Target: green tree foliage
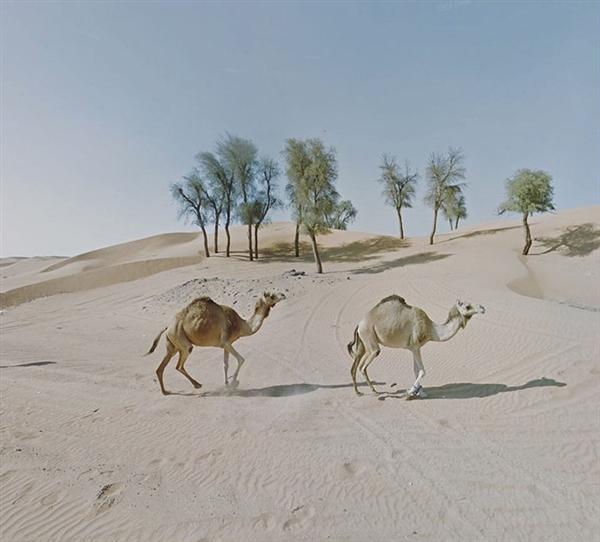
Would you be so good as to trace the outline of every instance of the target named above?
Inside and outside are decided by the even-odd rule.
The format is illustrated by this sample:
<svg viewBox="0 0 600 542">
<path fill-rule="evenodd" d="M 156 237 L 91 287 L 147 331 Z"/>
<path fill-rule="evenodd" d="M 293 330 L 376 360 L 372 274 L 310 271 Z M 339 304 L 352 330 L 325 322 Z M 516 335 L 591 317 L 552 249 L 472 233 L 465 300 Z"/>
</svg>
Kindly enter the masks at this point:
<svg viewBox="0 0 600 542">
<path fill-rule="evenodd" d="M 401 171 L 396 161 L 395 157 L 384 154 L 382 157 L 382 162 L 380 166 L 381 174 L 378 180 L 383 186 L 383 195 L 387 204 L 395 208 L 397 213 L 400 231 L 400 238 L 404 240 L 404 231 L 402 213 L 402 208 L 411 208 L 416 186 L 419 176 L 417 172 L 411 172 L 409 163 L 405 162 L 404 172 Z"/>
<path fill-rule="evenodd" d="M 326 221 L 329 227 L 333 229 L 346 230 L 349 224 L 354 221 L 357 215 L 357 211 L 350 200 L 344 200 L 335 205 L 330 214 L 326 217 Z"/>
<path fill-rule="evenodd" d="M 326 148 L 321 140 L 315 138 L 307 140 L 307 149 L 310 162 L 300 186 L 300 200 L 303 211 L 302 224 L 311 241 L 314 256 L 317 268 L 317 273 L 322 273 L 322 263 L 318 249 L 317 236 L 329 231 L 327 217 L 333 213 L 340 195 L 335 188 L 335 181 L 337 177 L 337 162 L 334 148 Z"/>
<path fill-rule="evenodd" d="M 347 223 L 356 214 L 351 202 L 343 202 L 343 209 L 339 201 L 339 194 L 334 186 L 337 178 L 337 164 L 336 153 L 334 147 L 326 148 L 322 141 L 316 138 L 304 140 L 288 139 L 284 153 L 287 162 L 288 184 L 286 188 L 297 225 L 296 239 L 298 239 L 298 228 L 300 224 L 311 240 L 312 247 L 318 273 L 322 273 L 322 264 L 318 248 L 317 237 L 321 234 L 328 232 L 331 227 L 331 219 L 337 216 Z"/>
<path fill-rule="evenodd" d="M 258 185 L 256 193 L 250 207 L 251 219 L 254 226 L 254 257 L 258 260 L 259 252 L 258 233 L 262 224 L 268 221 L 269 212 L 282 206 L 282 202 L 277 195 L 277 180 L 280 174 L 280 170 L 278 165 L 272 158 L 264 157 L 259 160 L 257 169 L 258 177 L 257 181 Z"/>
<path fill-rule="evenodd" d="M 230 257 L 230 251 L 231 239 L 229 230 L 235 209 L 237 196 L 234 172 L 218 153 L 216 155 L 210 152 L 201 152 L 197 154 L 196 159 L 202 172 L 208 180 L 210 188 L 210 193 L 213 197 L 219 203 L 221 211 L 225 216 L 226 248 L 226 256 Z M 218 216 L 215 225 L 215 244 L 218 244 Z"/>
<path fill-rule="evenodd" d="M 506 200 L 500 205 L 499 213 L 512 212 L 521 213 L 525 237 L 525 244 L 522 253 L 528 255 L 532 242 L 531 234 L 527 218 L 535 212 L 545 212 L 554 210 L 552 178 L 548 173 L 541 170 L 520 169 L 510 178 L 506 180 Z"/>
<path fill-rule="evenodd" d="M 179 208 L 178 217 L 182 217 L 200 227 L 202 232 L 204 249 L 206 257 L 210 257 L 207 234 L 206 230 L 207 216 L 210 211 L 205 183 L 202 180 L 197 170 L 193 170 L 188 176 L 184 177 L 184 181 L 171 184 L 171 193 Z"/>
<path fill-rule="evenodd" d="M 302 201 L 300 195 L 301 186 L 307 170 L 310 164 L 310 160 L 307 141 L 290 138 L 286 141 L 286 145 L 283 151 L 284 158 L 286 162 L 286 173 L 288 180 L 285 189 L 292 215 L 296 225 L 295 229 L 294 248 L 295 257 L 299 257 L 299 237 L 303 214 Z"/>
<path fill-rule="evenodd" d="M 213 241 L 213 252 L 219 253 L 219 244 L 218 239 L 220 220 L 225 204 L 225 196 L 221 182 L 204 167 L 200 158 L 201 153 L 196 156 L 196 160 L 200 169 L 208 182 L 203 183 L 205 199 L 210 213 L 207 218 L 209 222 L 212 222 L 214 226 Z"/>
<path fill-rule="evenodd" d="M 238 213 L 241 220 L 247 227 L 249 261 L 253 261 L 252 228 L 254 216 L 252 210 L 253 200 L 256 188 L 255 184 L 258 166 L 257 156 L 258 152 L 256 147 L 252 141 L 228 134 L 217 143 L 217 152 L 227 170 L 233 172 L 236 192 L 240 199 Z"/>
<path fill-rule="evenodd" d="M 447 201 L 453 196 L 458 198 L 465 184 L 461 182 L 465 177 L 466 171 L 463 165 L 464 161 L 464 156 L 461 149 L 457 149 L 449 148 L 448 152 L 444 154 L 432 153 L 428 161 L 427 170 L 427 191 L 424 199 L 425 203 L 432 207 L 434 211 L 434 218 L 432 231 L 430 235 L 430 244 L 433 244 L 437 225 L 437 218 L 440 210 Z"/>
<path fill-rule="evenodd" d="M 453 190 L 449 192 L 445 201 L 444 201 L 441 209 L 444 216 L 449 223 L 451 230 L 459 228 L 458 227 L 459 220 L 467 217 L 467 213 L 465 196 L 461 192 Z"/>
</svg>

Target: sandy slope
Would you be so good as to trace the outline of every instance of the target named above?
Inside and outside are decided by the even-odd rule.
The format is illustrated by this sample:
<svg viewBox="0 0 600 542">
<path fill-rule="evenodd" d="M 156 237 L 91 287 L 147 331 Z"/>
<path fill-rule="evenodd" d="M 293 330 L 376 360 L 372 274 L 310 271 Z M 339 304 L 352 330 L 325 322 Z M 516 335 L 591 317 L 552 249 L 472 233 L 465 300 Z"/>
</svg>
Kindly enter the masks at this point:
<svg viewBox="0 0 600 542">
<path fill-rule="evenodd" d="M 520 258 L 522 235 L 515 222 L 504 222 L 442 236 L 432 248 L 419 238 L 405 242 L 339 231 L 323 239 L 327 274 L 315 277 L 310 258 L 289 259 L 286 245 L 292 237 L 290 224 L 273 224 L 262 233 L 271 254 L 257 264 L 243 260 L 244 230 L 235 230 L 234 258 L 200 258 L 195 235 L 169 234 L 112 247 L 70 259 L 2 261 L 2 357 L 1 366 L 0 532 L 3 540 L 176 540 L 591 540 L 600 538 L 600 469 L 599 454 L 600 208 L 594 207 L 535 219 L 533 256 Z M 395 395 L 356 397 L 351 389 L 346 346 L 356 322 L 378 299 L 395 291 L 439 321 L 457 297 L 484 304 L 488 310 L 449 343 L 428 345 L 424 350 L 428 400 L 407 402 Z M 161 397 L 154 373 L 165 345 L 152 357 L 140 357 L 174 309 L 200 293 L 234 305 L 247 315 L 256 296 L 264 289 L 287 290 L 288 300 L 276 307 L 260 332 L 237 343 L 247 359 L 238 391 L 222 387 L 222 355 L 217 349 L 195 350 L 187 367 L 205 386 L 197 391 L 170 365 L 165 383 L 176 395 Z M 384 350 L 370 371 L 382 390 L 393 392 L 413 384 L 412 363 L 408 352 Z M 286 272 L 292 268 L 308 272 L 302 278 Z"/>
</svg>

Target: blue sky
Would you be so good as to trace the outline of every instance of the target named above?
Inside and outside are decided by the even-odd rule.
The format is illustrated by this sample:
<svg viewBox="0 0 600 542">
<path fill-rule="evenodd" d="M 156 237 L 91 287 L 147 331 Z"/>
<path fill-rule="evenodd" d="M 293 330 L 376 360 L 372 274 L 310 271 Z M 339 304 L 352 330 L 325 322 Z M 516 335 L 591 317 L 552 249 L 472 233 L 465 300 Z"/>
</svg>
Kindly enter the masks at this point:
<svg viewBox="0 0 600 542">
<path fill-rule="evenodd" d="M 69 255 L 162 232 L 194 229 L 179 223 L 167 187 L 190 170 L 198 150 L 211 150 L 217 137 L 227 131 L 254 140 L 261 152 L 279 158 L 286 138 L 320 137 L 338 150 L 340 193 L 357 205 L 359 216 L 352 229 L 397 234 L 395 212 L 384 204 L 376 180 L 381 153 L 388 152 L 407 160 L 422 173 L 429 153 L 460 145 L 466 154 L 469 224 L 491 219 L 504 194 L 503 180 L 520 167 L 545 169 L 553 175 L 558 209 L 600 203 L 600 3 L 457 2 L 433 3 L 319 3 L 81 2 L 65 3 L 3 2 L 0 7 L 1 97 L 2 255 Z M 421 204 L 424 185 L 422 180 L 415 208 L 405 213 L 407 235 L 421 235 L 429 232 L 432 212 Z M 287 219 L 285 210 L 273 218 Z"/>
</svg>

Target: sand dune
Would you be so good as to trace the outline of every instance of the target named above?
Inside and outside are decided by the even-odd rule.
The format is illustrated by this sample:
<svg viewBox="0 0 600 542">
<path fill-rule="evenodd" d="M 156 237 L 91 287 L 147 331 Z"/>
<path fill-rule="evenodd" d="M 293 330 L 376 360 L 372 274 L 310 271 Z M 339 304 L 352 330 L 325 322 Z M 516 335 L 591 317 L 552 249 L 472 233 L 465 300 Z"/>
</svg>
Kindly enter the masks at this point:
<svg viewBox="0 0 600 542">
<path fill-rule="evenodd" d="M 197 234 L 165 234 L 68 258 L 2 260 L 2 315 L 0 494 L 0 534 L 3 540 L 128 540 L 226 541 L 307 540 L 594 540 L 600 536 L 600 470 L 599 451 L 600 349 L 600 206 L 535 218 L 532 256 L 521 258 L 522 234 L 517 221 L 496 222 L 442 235 L 432 248 L 421 238 L 400 242 L 394 238 L 351 232 L 335 232 L 322 238 L 326 274 L 317 277 L 307 246 L 300 259 L 289 257 L 294 226 L 282 222 L 267 226 L 262 233 L 263 259 L 246 262 L 244 228 L 234 229 L 233 258 L 201 257 Z M 386 395 L 358 397 L 352 391 L 346 347 L 356 322 L 378 299 L 396 292 L 441 322 L 457 297 L 486 305 L 487 314 L 474 318 L 454 340 L 424 347 L 426 400 L 406 402 L 399 393 L 414 381 L 410 353 L 385 349 L 369 371 Z M 216 349 L 195 349 L 186 368 L 204 385 L 197 391 L 170 365 L 164 379 L 175 395 L 162 397 L 154 375 L 165 345 L 152 357 L 141 357 L 156 333 L 179 306 L 199 295 L 209 295 L 249 316 L 257 296 L 265 289 L 286 291 L 288 298 L 275 308 L 259 333 L 237 343 L 246 360 L 238 390 L 222 386 L 222 354 Z"/>
</svg>

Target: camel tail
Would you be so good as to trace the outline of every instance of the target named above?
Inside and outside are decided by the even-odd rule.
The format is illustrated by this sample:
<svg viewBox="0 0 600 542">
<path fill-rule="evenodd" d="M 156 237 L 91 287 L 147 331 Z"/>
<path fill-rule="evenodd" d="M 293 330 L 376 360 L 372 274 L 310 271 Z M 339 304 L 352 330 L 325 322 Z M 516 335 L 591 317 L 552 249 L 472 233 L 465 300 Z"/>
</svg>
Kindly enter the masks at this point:
<svg viewBox="0 0 600 542">
<path fill-rule="evenodd" d="M 153 342 L 149 350 L 145 355 L 149 355 L 154 352 L 158 344 L 160 339 L 163 334 L 167 329 L 167 327 L 164 327 L 156 337 Z"/>
<path fill-rule="evenodd" d="M 359 343 L 360 339 L 358 335 L 358 326 L 355 327 L 353 339 L 351 342 L 347 344 L 347 349 L 349 353 L 350 357 L 354 357 L 354 349 L 353 347 Z"/>
</svg>

